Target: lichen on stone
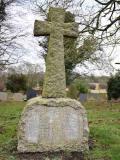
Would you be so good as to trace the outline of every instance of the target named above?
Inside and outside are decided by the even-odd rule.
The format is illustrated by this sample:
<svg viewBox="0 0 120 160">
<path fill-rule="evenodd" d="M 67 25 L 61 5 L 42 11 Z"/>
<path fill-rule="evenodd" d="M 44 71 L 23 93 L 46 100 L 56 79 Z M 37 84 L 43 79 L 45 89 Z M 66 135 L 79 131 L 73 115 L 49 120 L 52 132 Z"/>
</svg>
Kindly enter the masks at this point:
<svg viewBox="0 0 120 160">
<path fill-rule="evenodd" d="M 88 150 L 88 136 L 89 130 L 88 128 L 86 112 L 84 108 L 81 103 L 75 100 L 66 97 L 66 85 L 65 74 L 64 51 L 64 47 L 63 36 L 77 37 L 78 33 L 78 25 L 75 23 L 67 23 L 69 24 L 64 23 L 65 15 L 65 10 L 60 8 L 50 8 L 48 22 L 36 21 L 35 22 L 34 35 L 37 36 L 49 35 L 48 53 L 46 61 L 46 70 L 43 88 L 42 98 L 38 97 L 29 100 L 22 114 L 21 119 L 19 124 L 18 137 L 18 152 L 29 152 L 33 153 L 38 152 L 57 152 L 61 151 L 74 152 L 74 151 L 81 152 Z"/>
<path fill-rule="evenodd" d="M 31 98 L 33 99 L 29 100 L 26 106 L 27 107 L 29 107 L 33 105 L 42 105 L 50 107 L 69 107 L 67 106 L 72 107 L 76 109 L 81 109 L 79 108 L 83 109 L 84 109 L 84 108 L 80 102 L 74 99 L 66 98 L 45 98 L 38 97 L 34 98 Z"/>
<path fill-rule="evenodd" d="M 48 21 L 42 22 L 44 21 L 35 21 L 34 30 L 34 35 L 37 36 L 49 35 L 48 52 L 46 60 L 46 70 L 44 82 L 43 86 L 43 90 L 42 97 L 45 98 L 65 98 L 66 96 L 66 82 L 65 71 L 64 52 L 64 47 L 63 36 L 65 36 L 77 38 L 78 34 L 78 25 L 75 23 L 74 22 L 70 23 L 64 23 L 65 19 L 65 10 L 61 8 L 50 8 L 49 10 L 48 17 Z"/>
<path fill-rule="evenodd" d="M 75 100 L 68 98 L 48 98 L 50 99 L 38 97 L 32 99 L 28 101 L 27 105 L 24 109 L 19 126 L 18 140 L 19 140 L 18 146 L 18 150 L 21 152 L 42 152 L 47 151 L 56 152 L 61 150 L 66 151 L 72 152 L 73 151 L 79 151 L 83 152 L 88 149 L 88 136 L 89 132 L 86 112 L 84 108 L 81 104 L 81 103 Z M 54 137 L 53 141 L 49 142 L 48 143 L 47 137 L 43 139 L 39 139 L 37 143 L 32 143 L 28 141 L 27 142 L 27 137 L 25 137 L 25 126 L 29 124 L 27 123 L 30 122 L 29 125 L 33 128 L 31 119 L 32 120 L 30 115 L 34 116 L 39 114 L 39 117 L 45 117 L 41 120 L 44 121 L 45 119 L 45 123 L 49 124 L 49 118 L 47 118 L 51 115 L 53 120 L 52 123 L 52 128 L 54 131 L 56 138 L 58 137 L 58 141 L 54 141 L 55 137 Z M 80 127 L 80 134 L 81 136 L 79 138 L 77 137 L 74 139 L 65 140 L 63 135 L 61 135 L 62 128 L 60 127 L 59 122 L 65 123 L 65 122 L 62 122 L 64 117 L 60 116 L 64 114 L 63 113 L 72 120 L 71 114 L 76 117 L 77 116 L 80 122 L 78 123 L 78 127 Z M 59 121 L 54 119 L 56 117 L 56 113 L 59 114 Z M 69 127 L 69 122 L 67 125 L 67 121 L 66 120 L 66 127 L 68 124 Z M 80 139 L 76 141 L 76 138 Z M 44 125 L 40 123 L 40 125 Z M 35 115 L 32 114 L 36 113 L 35 114 Z M 40 134 L 42 134 L 41 131 Z M 38 129 L 39 131 L 39 126 Z"/>
</svg>

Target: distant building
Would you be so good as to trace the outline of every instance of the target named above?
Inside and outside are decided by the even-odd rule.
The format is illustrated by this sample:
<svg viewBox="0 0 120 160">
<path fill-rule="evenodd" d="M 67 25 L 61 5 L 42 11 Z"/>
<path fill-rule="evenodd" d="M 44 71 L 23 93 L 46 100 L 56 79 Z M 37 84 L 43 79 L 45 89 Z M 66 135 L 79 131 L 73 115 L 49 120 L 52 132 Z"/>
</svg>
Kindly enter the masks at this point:
<svg viewBox="0 0 120 160">
<path fill-rule="evenodd" d="M 107 85 L 106 84 L 98 83 L 89 83 L 89 89 L 90 93 L 97 93 L 97 94 L 101 93 L 105 93 L 106 95 L 107 91 Z"/>
</svg>

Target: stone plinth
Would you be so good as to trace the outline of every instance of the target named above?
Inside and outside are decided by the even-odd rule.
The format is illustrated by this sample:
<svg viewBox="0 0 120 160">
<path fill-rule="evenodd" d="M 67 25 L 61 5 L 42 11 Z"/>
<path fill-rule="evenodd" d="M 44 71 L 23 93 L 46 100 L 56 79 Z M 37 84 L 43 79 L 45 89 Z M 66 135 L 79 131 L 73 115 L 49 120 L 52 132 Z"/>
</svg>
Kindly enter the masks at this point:
<svg viewBox="0 0 120 160">
<path fill-rule="evenodd" d="M 62 151 L 83 151 L 88 150 L 88 132 L 89 132 L 86 114 L 84 107 L 77 101 L 75 100 L 62 98 L 54 99 L 49 99 L 41 98 L 37 97 L 29 101 L 22 114 L 21 120 L 19 125 L 18 142 L 18 151 L 21 152 L 46 152 L 48 151 L 52 152 L 64 150 Z"/>
</svg>

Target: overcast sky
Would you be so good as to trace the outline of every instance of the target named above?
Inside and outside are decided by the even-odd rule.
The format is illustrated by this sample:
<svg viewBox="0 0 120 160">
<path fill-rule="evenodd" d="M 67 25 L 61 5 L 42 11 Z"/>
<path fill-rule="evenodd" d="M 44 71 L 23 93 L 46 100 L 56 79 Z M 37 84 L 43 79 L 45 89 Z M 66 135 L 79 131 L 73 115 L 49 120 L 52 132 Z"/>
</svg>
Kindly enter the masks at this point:
<svg viewBox="0 0 120 160">
<path fill-rule="evenodd" d="M 39 63 L 42 69 L 45 70 L 45 66 L 43 58 L 39 56 L 38 58 L 38 53 L 40 56 L 41 50 L 41 49 L 38 44 L 38 39 L 41 39 L 33 36 L 33 32 L 34 24 L 35 19 L 42 19 L 42 17 L 34 12 L 34 6 L 31 0 L 17 0 L 16 2 L 11 4 L 7 9 L 8 16 L 7 19 L 7 23 L 10 24 L 12 33 L 17 34 L 22 34 L 26 35 L 25 37 L 21 37 L 16 40 L 19 45 L 21 46 L 19 50 L 17 51 L 21 54 L 23 54 L 23 56 L 22 60 L 25 60 L 30 62 L 34 64 L 37 63 Z M 119 55 L 120 47 L 117 47 L 114 51 L 112 55 L 113 59 L 114 57 L 113 64 L 116 62 L 120 62 L 120 57 Z M 91 71 L 94 73 L 98 75 L 101 74 L 106 74 L 102 71 Z M 79 65 L 76 70 L 81 73 L 82 72 L 84 72 L 84 68 L 80 68 Z M 106 52 L 110 52 L 111 49 L 110 48 L 106 48 Z M 120 69 L 120 66 L 114 65 L 116 68 Z M 94 70 L 94 67 L 93 68 Z"/>
<path fill-rule="evenodd" d="M 16 41 L 20 46 L 20 49 L 16 51 L 19 52 L 21 54 L 23 54 L 21 61 L 23 60 L 28 61 L 34 64 L 37 63 L 39 63 L 42 67 L 44 71 L 44 61 L 42 57 L 38 57 L 38 53 L 40 56 L 41 50 L 41 49 L 38 44 L 38 39 L 41 39 L 33 36 L 33 32 L 34 24 L 35 19 L 41 19 L 41 17 L 39 15 L 35 14 L 33 14 L 34 11 L 32 5 L 34 4 L 30 3 L 30 0 L 17 0 L 17 2 L 11 4 L 7 9 L 8 16 L 7 17 L 7 22 L 11 27 L 11 31 L 13 34 L 20 35 L 26 35 L 22 37 L 18 37 Z"/>
</svg>

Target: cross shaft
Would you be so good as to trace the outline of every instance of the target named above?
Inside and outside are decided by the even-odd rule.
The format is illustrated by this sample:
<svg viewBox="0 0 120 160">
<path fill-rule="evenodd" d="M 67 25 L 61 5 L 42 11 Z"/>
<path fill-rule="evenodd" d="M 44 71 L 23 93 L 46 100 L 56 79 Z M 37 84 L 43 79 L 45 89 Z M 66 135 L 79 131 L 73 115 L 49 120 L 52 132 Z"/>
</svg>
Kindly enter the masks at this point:
<svg viewBox="0 0 120 160">
<path fill-rule="evenodd" d="M 64 47 L 63 36 L 74 37 L 76 38 L 78 35 L 78 25 L 75 23 L 64 23 L 65 15 L 65 10 L 60 8 L 50 8 L 49 13 L 49 20 L 51 21 L 40 21 L 36 20 L 35 22 L 34 33 L 35 36 L 45 36 L 49 35 L 48 53 L 46 61 L 46 69 L 45 78 L 44 82 L 43 89 L 42 97 L 49 98 L 57 98 L 66 97 L 66 84 L 65 73 L 64 54 Z"/>
</svg>

